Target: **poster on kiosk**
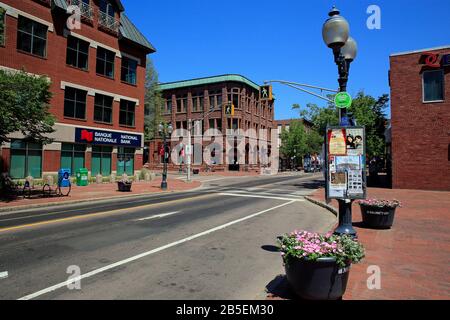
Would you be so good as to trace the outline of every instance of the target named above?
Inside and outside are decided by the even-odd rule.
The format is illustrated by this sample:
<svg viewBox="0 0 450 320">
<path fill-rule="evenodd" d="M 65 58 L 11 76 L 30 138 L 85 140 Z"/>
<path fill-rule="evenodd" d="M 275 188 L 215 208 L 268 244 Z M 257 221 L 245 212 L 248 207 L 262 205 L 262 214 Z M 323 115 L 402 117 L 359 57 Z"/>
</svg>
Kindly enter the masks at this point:
<svg viewBox="0 0 450 320">
<path fill-rule="evenodd" d="M 327 201 L 334 199 L 366 199 L 366 139 L 364 127 L 327 127 L 326 134 L 325 150 L 326 158 L 325 166 L 326 182 L 326 195 Z"/>
</svg>

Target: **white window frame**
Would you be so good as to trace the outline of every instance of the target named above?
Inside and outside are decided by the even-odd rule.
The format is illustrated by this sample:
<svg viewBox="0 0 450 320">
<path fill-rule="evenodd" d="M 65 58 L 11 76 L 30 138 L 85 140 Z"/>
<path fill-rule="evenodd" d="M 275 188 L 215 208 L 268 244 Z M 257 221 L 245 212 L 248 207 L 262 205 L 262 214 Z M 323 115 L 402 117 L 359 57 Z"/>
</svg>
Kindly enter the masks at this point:
<svg viewBox="0 0 450 320">
<path fill-rule="evenodd" d="M 445 101 L 445 74 L 443 69 L 438 69 L 434 70 L 429 70 L 423 71 L 422 76 L 422 103 L 426 104 L 431 103 L 436 103 L 443 102 Z M 443 79 L 442 83 L 443 97 L 444 99 L 440 100 L 425 101 L 425 87 L 424 76 L 426 73 L 433 72 L 437 72 L 435 71 L 440 71 L 442 75 L 442 79 Z"/>
</svg>

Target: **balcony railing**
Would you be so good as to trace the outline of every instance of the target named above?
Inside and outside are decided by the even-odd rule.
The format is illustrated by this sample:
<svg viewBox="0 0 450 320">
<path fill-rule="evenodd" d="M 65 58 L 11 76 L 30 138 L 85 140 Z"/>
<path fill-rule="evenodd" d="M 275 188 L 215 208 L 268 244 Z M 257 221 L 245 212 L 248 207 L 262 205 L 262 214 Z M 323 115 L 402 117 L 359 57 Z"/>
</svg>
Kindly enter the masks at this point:
<svg viewBox="0 0 450 320">
<path fill-rule="evenodd" d="M 120 24 L 118 20 L 116 18 L 109 15 L 101 11 L 99 11 L 99 21 L 98 19 L 99 26 L 100 26 L 107 29 L 112 32 L 117 33 L 119 32 L 119 28 Z"/>
<path fill-rule="evenodd" d="M 89 21 L 93 21 L 93 19 L 94 13 L 93 8 L 91 5 L 87 4 L 81 0 L 70 0 L 69 3 L 71 5 L 78 6 L 80 9 L 81 17 L 88 20 Z"/>
</svg>

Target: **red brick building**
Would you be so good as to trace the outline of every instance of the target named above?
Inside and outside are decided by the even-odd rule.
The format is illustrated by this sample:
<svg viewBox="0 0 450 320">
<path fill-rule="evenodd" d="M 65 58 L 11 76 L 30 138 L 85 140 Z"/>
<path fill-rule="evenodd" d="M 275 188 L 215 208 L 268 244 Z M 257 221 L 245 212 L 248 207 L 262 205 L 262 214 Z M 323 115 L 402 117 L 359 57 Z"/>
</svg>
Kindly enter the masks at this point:
<svg viewBox="0 0 450 320">
<path fill-rule="evenodd" d="M 392 175 L 394 188 L 411 189 L 442 190 L 450 190 L 450 46 L 394 54 L 390 56 L 391 118 Z"/>
<path fill-rule="evenodd" d="M 237 170 L 242 171 L 259 170 L 259 163 L 250 163 L 249 158 L 253 153 L 246 131 L 252 128 L 258 138 L 261 129 L 266 130 L 269 142 L 274 116 L 274 100 L 269 101 L 260 98 L 260 86 L 248 79 L 240 75 L 223 75 L 211 77 L 180 81 L 161 84 L 164 99 L 163 112 L 164 121 L 172 124 L 174 129 L 188 129 L 189 120 L 193 121 L 202 120 L 200 130 L 196 134 L 201 135 L 209 129 L 218 129 L 224 136 L 227 129 L 239 130 L 245 140 L 245 156 L 241 163 L 235 159 L 226 159 L 226 152 L 221 153 L 222 160 L 213 166 L 212 170 Z M 162 139 L 157 139 L 149 143 L 149 163 L 152 168 L 162 168 L 163 158 L 159 153 L 162 143 Z M 202 171 L 206 169 L 206 164 L 200 156 L 199 159 L 193 159 L 193 167 Z M 231 102 L 235 108 L 234 116 L 226 116 L 223 106 Z M 212 141 L 203 141 L 201 145 L 191 143 L 203 153 L 205 147 Z M 172 170 L 178 169 L 178 165 L 174 165 L 172 161 L 168 161 Z M 171 141 L 171 150 L 179 141 Z M 214 112 L 209 112 L 211 106 L 215 107 Z M 226 145 L 225 138 L 223 138 L 224 150 Z M 188 139 L 184 135 L 181 139 Z M 257 142 L 255 148 L 259 148 Z"/>
<path fill-rule="evenodd" d="M 88 168 L 92 175 L 133 174 L 142 167 L 144 136 L 144 91 L 146 56 L 156 51 L 148 40 L 141 34 L 124 13 L 124 7 L 119 0 L 1 0 L 0 5 L 0 30 L 2 34 L 0 46 L 0 68 L 12 72 L 23 69 L 31 75 L 44 75 L 50 79 L 52 92 L 51 111 L 56 116 L 55 133 L 50 136 L 55 139 L 52 144 L 42 145 L 25 141 L 20 133 L 11 134 L 11 142 L 1 146 L 2 170 L 10 173 L 13 178 L 23 178 L 29 175 L 37 178 L 56 173 L 60 167 L 70 168 L 73 172 L 82 167 Z M 67 12 L 70 5 L 77 5 L 82 16 L 79 25 L 69 18 L 74 16 Z"/>
</svg>

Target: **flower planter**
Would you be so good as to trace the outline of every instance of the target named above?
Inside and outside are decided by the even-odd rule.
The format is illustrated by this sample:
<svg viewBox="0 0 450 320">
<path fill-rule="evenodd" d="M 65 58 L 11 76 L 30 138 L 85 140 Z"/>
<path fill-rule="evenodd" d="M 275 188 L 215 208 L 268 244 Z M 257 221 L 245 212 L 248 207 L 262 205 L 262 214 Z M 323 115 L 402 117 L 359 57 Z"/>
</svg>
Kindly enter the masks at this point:
<svg viewBox="0 0 450 320">
<path fill-rule="evenodd" d="M 351 263 L 343 268 L 339 267 L 334 258 L 320 258 L 314 261 L 296 258 L 285 264 L 286 275 L 289 283 L 296 294 L 303 299 L 314 300 L 338 300 L 344 295 L 347 285 Z"/>
<path fill-rule="evenodd" d="M 388 207 L 369 206 L 365 205 L 360 205 L 361 209 L 363 224 L 368 227 L 372 228 L 381 229 L 388 229 L 392 227 L 394 220 L 396 208 Z"/>
<path fill-rule="evenodd" d="M 121 192 L 130 192 L 131 190 L 132 183 L 130 183 L 118 182 L 118 190 Z"/>
</svg>

